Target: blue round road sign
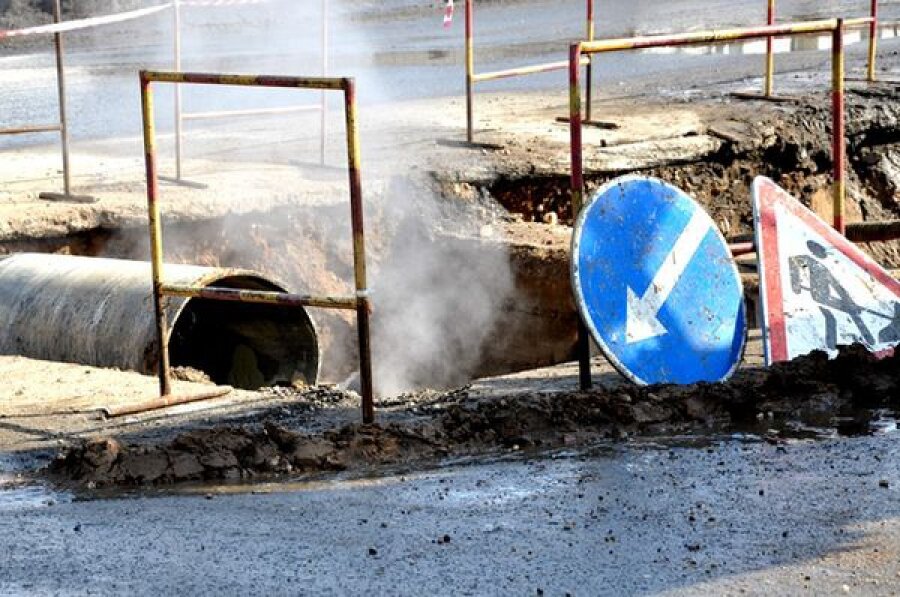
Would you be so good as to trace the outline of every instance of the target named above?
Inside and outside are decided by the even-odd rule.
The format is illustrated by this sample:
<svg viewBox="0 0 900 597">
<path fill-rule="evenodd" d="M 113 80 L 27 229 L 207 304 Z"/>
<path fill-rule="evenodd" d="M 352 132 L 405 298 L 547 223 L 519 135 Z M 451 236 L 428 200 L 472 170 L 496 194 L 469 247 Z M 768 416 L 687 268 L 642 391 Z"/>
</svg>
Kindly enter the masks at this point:
<svg viewBox="0 0 900 597">
<path fill-rule="evenodd" d="M 717 381 L 730 377 L 740 361 L 746 337 L 746 322 L 741 279 L 724 238 L 711 218 L 696 202 L 680 190 L 657 179 L 639 176 L 625 176 L 610 182 L 599 189 L 577 219 L 573 236 L 572 283 L 580 314 L 603 353 L 624 376 L 639 384 Z"/>
</svg>

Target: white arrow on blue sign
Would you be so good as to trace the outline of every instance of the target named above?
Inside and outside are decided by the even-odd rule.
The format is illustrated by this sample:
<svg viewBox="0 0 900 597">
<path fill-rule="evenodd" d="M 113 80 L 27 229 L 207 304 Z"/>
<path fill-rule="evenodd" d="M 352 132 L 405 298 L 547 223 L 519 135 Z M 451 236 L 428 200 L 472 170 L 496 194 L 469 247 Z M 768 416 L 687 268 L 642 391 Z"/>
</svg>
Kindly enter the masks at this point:
<svg viewBox="0 0 900 597">
<path fill-rule="evenodd" d="M 597 191 L 578 217 L 573 236 L 572 283 L 579 311 L 592 336 L 610 362 L 628 379 L 640 384 L 719 381 L 731 376 L 741 360 L 747 329 L 741 279 L 724 238 L 703 208 L 679 189 L 655 178 L 627 175 L 607 183 Z"/>
</svg>

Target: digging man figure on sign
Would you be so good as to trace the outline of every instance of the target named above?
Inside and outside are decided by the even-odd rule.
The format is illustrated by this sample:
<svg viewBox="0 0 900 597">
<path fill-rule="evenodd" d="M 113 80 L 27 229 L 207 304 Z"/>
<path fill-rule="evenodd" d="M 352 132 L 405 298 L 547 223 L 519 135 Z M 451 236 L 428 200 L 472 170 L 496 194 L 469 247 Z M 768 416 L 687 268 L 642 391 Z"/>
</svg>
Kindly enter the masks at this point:
<svg viewBox="0 0 900 597">
<path fill-rule="evenodd" d="M 818 304 L 826 322 L 826 346 L 831 350 L 837 349 L 837 325 L 833 310 L 847 314 L 856 326 L 864 342 L 871 347 L 875 344 L 875 339 L 860 315 L 865 309 L 856 303 L 823 261 L 827 256 L 827 248 L 811 240 L 806 243 L 812 255 L 798 255 L 788 258 L 792 292 L 799 294 L 804 290 L 808 290 L 814 302 Z M 884 335 L 888 328 L 895 327 L 893 322 L 880 335 Z"/>
</svg>

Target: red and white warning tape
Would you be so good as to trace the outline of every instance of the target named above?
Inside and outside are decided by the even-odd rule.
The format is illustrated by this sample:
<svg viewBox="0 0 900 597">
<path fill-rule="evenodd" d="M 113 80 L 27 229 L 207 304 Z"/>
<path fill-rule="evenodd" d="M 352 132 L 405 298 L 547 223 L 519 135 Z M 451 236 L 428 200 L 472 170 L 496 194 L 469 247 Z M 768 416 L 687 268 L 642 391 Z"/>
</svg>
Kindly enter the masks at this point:
<svg viewBox="0 0 900 597">
<path fill-rule="evenodd" d="M 446 4 L 444 13 L 443 24 L 444 28 L 448 28 L 452 25 L 455 7 L 454 6 L 454 0 L 446 0 Z"/>
<path fill-rule="evenodd" d="M 94 17 L 78 20 L 31 27 L 15 30 L 0 30 L 0 39 L 43 34 L 52 34 L 72 31 L 131 20 L 148 16 L 168 9 L 172 7 L 171 2 L 157 6 L 109 15 Z"/>
</svg>

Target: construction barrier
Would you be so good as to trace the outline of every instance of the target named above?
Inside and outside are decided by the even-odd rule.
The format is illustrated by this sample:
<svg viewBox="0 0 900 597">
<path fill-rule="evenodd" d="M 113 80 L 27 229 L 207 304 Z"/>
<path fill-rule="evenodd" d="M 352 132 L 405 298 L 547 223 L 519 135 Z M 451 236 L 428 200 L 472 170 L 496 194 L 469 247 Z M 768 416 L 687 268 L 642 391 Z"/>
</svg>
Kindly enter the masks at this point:
<svg viewBox="0 0 900 597">
<path fill-rule="evenodd" d="M 158 372 L 161 399 L 171 396 L 171 384 L 168 348 L 168 326 L 162 298 L 168 296 L 234 301 L 349 310 L 355 310 L 357 322 L 363 421 L 368 424 L 374 421 L 374 407 L 370 339 L 370 301 L 367 287 L 359 144 L 356 110 L 355 81 L 351 78 L 261 76 L 145 71 L 141 71 L 140 76 L 146 169 L 154 303 L 160 350 Z M 180 84 L 221 85 L 306 89 L 326 91 L 339 91 L 343 93 L 346 131 L 356 294 L 352 297 L 323 297 L 274 292 L 237 290 L 209 287 L 167 285 L 164 280 L 161 220 L 160 214 L 152 87 L 153 82 Z"/>
<path fill-rule="evenodd" d="M 474 143 L 474 88 L 476 83 L 506 78 L 563 70 L 569 66 L 567 61 L 554 62 L 514 68 L 491 72 L 475 73 L 474 48 L 474 0 L 465 0 L 465 49 L 467 142 Z M 586 36 L 588 40 L 593 40 L 595 35 L 594 14 L 594 6 L 595 0 L 586 0 Z M 586 80 L 587 108 L 585 119 L 590 121 L 592 66 L 589 58 L 584 61 L 586 68 Z"/>
<path fill-rule="evenodd" d="M 777 37 L 829 32 L 832 36 L 832 121 L 833 200 L 834 228 L 844 234 L 845 170 L 844 56 L 844 26 L 856 26 L 869 23 L 872 18 L 848 19 L 834 19 L 758 27 L 694 32 L 690 33 L 601 40 L 589 40 L 572 44 L 570 48 L 569 65 L 571 180 L 572 213 L 575 221 L 582 208 L 585 188 L 584 183 L 582 129 L 582 104 L 580 82 L 580 66 L 585 55 L 664 47 L 674 47 L 753 39 L 769 39 Z M 590 389 L 591 383 L 589 336 L 583 322 L 579 322 L 578 342 L 579 378 L 582 389 Z M 747 247 L 734 247 L 735 251 L 746 252 Z"/>
<path fill-rule="evenodd" d="M 70 151 L 68 122 L 66 107 L 66 91 L 64 61 L 64 50 L 62 33 L 141 18 L 166 10 L 173 5 L 168 4 L 111 15 L 96 17 L 70 22 L 62 22 L 61 0 L 54 0 L 54 24 L 29 27 L 16 30 L 0 30 L 0 39 L 12 39 L 37 35 L 53 35 L 54 44 L 59 117 L 59 121 L 51 124 L 28 124 L 0 130 L 0 135 L 14 135 L 59 132 L 62 160 L 63 182 L 63 193 L 46 192 L 40 193 L 41 198 L 55 200 L 61 199 L 65 200 L 88 201 L 93 199 L 86 197 L 73 195 L 71 185 Z"/>
<path fill-rule="evenodd" d="M 876 82 L 876 71 L 878 28 L 878 0 L 870 0 L 870 15 L 868 20 L 857 23 L 863 26 L 868 25 L 869 31 L 867 67 L 866 81 L 871 82 Z M 763 97 L 768 98 L 774 97 L 774 76 L 775 72 L 774 49 L 774 37 L 770 36 L 766 38 L 766 54 L 765 73 L 763 87 Z M 771 26 L 776 24 L 776 0 L 767 0 L 767 25 Z M 850 26 L 847 21 L 844 26 Z"/>
<path fill-rule="evenodd" d="M 270 0 L 179 0 L 140 9 L 66 22 L 62 21 L 61 0 L 54 0 L 54 20 L 52 24 L 28 27 L 15 30 L 0 30 L 0 40 L 40 35 L 53 35 L 55 52 L 59 114 L 59 122 L 47 124 L 43 123 L 27 124 L 0 130 L 0 136 L 59 132 L 62 158 L 63 193 L 47 192 L 39 194 L 42 198 L 56 200 L 93 201 L 91 197 L 72 195 L 68 118 L 66 110 L 66 85 L 65 81 L 63 33 L 71 32 L 144 18 L 172 9 L 174 17 L 174 63 L 176 72 L 181 70 L 181 7 L 194 7 L 203 8 L 261 4 Z M 219 118 L 301 111 L 319 111 L 321 115 L 320 142 L 320 161 L 324 163 L 327 131 L 326 127 L 327 111 L 326 97 L 323 92 L 319 105 L 254 110 L 195 113 L 182 113 L 180 89 L 176 89 L 175 99 L 176 147 L 176 176 L 174 180 L 182 182 L 182 169 L 183 121 L 189 119 Z M 322 65 L 323 77 L 328 73 L 328 0 L 322 0 Z"/>
<path fill-rule="evenodd" d="M 183 179 L 183 126 L 185 120 L 217 119 L 314 111 L 320 112 L 320 135 L 319 152 L 320 164 L 325 164 L 327 129 L 327 96 L 323 91 L 318 105 L 308 105 L 242 110 L 195 112 L 183 112 L 181 87 L 176 85 L 174 103 L 175 137 L 175 177 L 167 180 L 191 186 L 204 186 L 189 182 Z M 182 68 L 181 8 L 185 6 L 202 8 L 259 4 L 268 0 L 173 0 L 173 16 L 174 70 L 180 72 Z M 325 77 L 328 73 L 329 18 L 328 0 L 321 0 L 321 53 L 322 57 L 321 76 Z"/>
</svg>

